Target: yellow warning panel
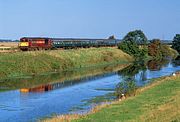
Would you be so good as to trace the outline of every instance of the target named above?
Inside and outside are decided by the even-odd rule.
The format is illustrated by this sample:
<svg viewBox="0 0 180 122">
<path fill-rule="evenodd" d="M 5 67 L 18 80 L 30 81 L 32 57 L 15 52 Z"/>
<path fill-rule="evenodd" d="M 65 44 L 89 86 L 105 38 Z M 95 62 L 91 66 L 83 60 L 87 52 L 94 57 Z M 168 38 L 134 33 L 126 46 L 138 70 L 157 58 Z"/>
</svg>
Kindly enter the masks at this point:
<svg viewBox="0 0 180 122">
<path fill-rule="evenodd" d="M 20 92 L 25 92 L 23 93 L 29 92 L 29 89 L 28 88 L 27 88 L 20 89 Z"/>
<path fill-rule="evenodd" d="M 18 45 L 23 47 L 24 46 L 29 46 L 29 43 L 27 42 L 20 42 L 20 45 Z"/>
</svg>

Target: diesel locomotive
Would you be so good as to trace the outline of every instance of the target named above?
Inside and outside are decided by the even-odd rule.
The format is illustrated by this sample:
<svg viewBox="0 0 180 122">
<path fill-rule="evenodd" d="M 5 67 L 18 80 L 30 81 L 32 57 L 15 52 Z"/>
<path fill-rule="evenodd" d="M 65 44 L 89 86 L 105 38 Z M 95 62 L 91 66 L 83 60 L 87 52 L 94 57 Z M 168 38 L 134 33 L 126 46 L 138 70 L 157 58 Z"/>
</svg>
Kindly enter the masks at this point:
<svg viewBox="0 0 180 122">
<path fill-rule="evenodd" d="M 20 39 L 20 41 L 19 46 L 20 50 L 24 51 L 37 50 L 41 50 L 46 49 L 44 50 L 51 49 L 53 45 L 53 44 L 51 39 L 47 38 L 33 37 L 29 38 L 31 37 L 24 37 Z"/>
<path fill-rule="evenodd" d="M 121 41 L 117 39 L 91 39 L 73 38 L 51 38 L 33 37 L 24 37 L 20 39 L 20 41 L 19 46 L 20 50 L 24 51 L 37 50 L 43 50 L 56 49 L 61 48 L 68 49 L 77 48 L 81 48 L 98 47 L 117 46 L 117 44 Z"/>
</svg>

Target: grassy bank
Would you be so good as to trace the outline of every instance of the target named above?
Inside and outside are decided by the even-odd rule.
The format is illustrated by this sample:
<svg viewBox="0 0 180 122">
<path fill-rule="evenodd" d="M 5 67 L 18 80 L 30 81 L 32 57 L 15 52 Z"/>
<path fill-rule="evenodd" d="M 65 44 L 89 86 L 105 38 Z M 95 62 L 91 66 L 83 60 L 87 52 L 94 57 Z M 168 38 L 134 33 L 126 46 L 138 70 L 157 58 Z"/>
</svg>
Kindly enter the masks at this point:
<svg viewBox="0 0 180 122">
<path fill-rule="evenodd" d="M 48 72 L 56 71 L 61 70 L 59 71 L 67 70 L 75 68 L 80 68 L 85 67 L 96 66 L 105 64 L 110 63 L 127 63 L 133 60 L 132 57 L 131 57 L 120 50 L 115 48 L 90 48 L 88 49 L 68 50 L 58 50 L 46 51 L 22 52 L 7 54 L 1 54 L 0 57 L 0 78 L 4 78 L 11 77 L 29 75 L 34 74 L 38 74 Z"/>
<path fill-rule="evenodd" d="M 119 101 L 115 102 L 110 105 L 105 105 L 99 106 L 95 108 L 87 115 L 71 115 L 56 117 L 52 119 L 47 120 L 45 120 L 49 122 L 64 121 L 68 121 L 72 120 L 76 122 L 110 122 L 131 121 L 136 122 L 143 121 L 147 121 L 160 122 L 171 121 L 176 122 L 180 121 L 180 97 L 179 99 L 180 93 L 180 75 L 179 75 L 175 77 L 165 77 L 157 79 L 154 81 L 149 85 L 145 87 L 138 89 L 136 93 L 137 95 L 133 97 L 130 97 L 120 102 Z"/>
</svg>

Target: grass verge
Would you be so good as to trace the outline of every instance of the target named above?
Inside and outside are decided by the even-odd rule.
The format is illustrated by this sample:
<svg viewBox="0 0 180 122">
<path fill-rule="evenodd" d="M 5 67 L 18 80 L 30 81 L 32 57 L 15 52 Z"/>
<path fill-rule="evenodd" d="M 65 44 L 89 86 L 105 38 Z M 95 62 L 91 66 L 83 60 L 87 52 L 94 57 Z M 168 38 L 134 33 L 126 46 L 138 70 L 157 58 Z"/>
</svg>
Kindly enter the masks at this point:
<svg viewBox="0 0 180 122">
<path fill-rule="evenodd" d="M 39 74 L 48 72 L 59 71 L 57 70 L 62 71 L 76 68 L 89 67 L 107 64 L 110 63 L 127 63 L 133 60 L 132 57 L 127 54 L 116 48 L 91 48 L 87 49 L 82 49 L 74 50 L 76 49 L 70 50 L 62 50 L 42 51 L 22 52 L 7 54 L 4 53 L 0 55 L 0 79 L 4 78 L 22 76 L 26 75 Z"/>
<path fill-rule="evenodd" d="M 57 122 L 62 121 L 69 122 L 67 121 L 82 122 L 120 122 L 127 121 L 134 122 L 145 121 L 162 122 L 169 121 L 176 122 L 180 121 L 180 75 L 175 76 L 177 77 L 170 76 L 172 77 L 162 77 L 164 78 L 155 79 L 151 84 L 137 90 L 136 92 L 136 96 L 130 97 L 120 102 L 116 101 L 111 104 L 104 104 L 96 107 L 92 110 L 86 115 L 64 115 L 44 120 L 42 121 L 49 122 Z"/>
</svg>

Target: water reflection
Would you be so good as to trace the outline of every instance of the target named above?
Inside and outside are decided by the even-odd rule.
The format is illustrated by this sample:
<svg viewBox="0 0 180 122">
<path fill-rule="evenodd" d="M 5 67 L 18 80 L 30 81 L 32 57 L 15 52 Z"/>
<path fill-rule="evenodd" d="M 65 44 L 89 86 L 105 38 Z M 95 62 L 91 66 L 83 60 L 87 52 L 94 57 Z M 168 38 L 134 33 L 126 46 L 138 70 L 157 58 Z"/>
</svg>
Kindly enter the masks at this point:
<svg viewBox="0 0 180 122">
<path fill-rule="evenodd" d="M 178 58 L 172 60 L 173 67 L 174 66 L 180 66 L 180 56 L 176 57 Z"/>
<path fill-rule="evenodd" d="M 29 92 L 43 92 L 53 90 L 53 85 L 49 84 L 50 85 L 44 85 L 32 88 L 24 88 L 20 89 L 20 92 L 26 93 Z"/>
<path fill-rule="evenodd" d="M 115 72 L 119 70 L 119 69 L 123 69 L 125 67 L 129 65 L 127 64 L 121 65 L 119 64 L 115 64 L 117 65 L 112 65 L 99 67 L 83 69 L 79 70 L 69 71 L 65 72 L 55 73 L 44 75 L 30 77 L 24 78 L 10 79 L 6 79 L 2 81 L 0 81 L 0 91 L 14 90 L 17 89 L 25 89 L 20 91 L 31 91 L 30 89 L 36 88 L 36 87 L 40 89 L 44 89 L 48 86 L 54 84 L 58 85 L 61 88 L 60 86 L 67 86 L 89 80 L 100 78 L 104 76 L 105 75 L 112 75 L 112 72 Z"/>
<path fill-rule="evenodd" d="M 169 59 L 165 59 L 167 60 L 151 60 L 147 62 L 147 64 L 144 62 L 133 62 L 135 63 L 126 67 L 121 70 L 117 71 L 118 74 L 121 78 L 121 82 L 119 82 L 116 86 L 115 91 L 115 95 L 118 99 L 121 95 L 122 94 L 126 94 L 126 96 L 128 96 L 135 95 L 135 91 L 138 87 L 144 85 L 142 84 L 146 84 L 143 82 L 148 80 L 147 75 L 147 70 L 152 71 L 158 71 L 165 67 L 169 64 Z M 44 80 L 44 77 L 42 77 L 44 82 L 46 80 L 47 80 L 47 83 L 49 82 L 48 80 L 51 79 L 51 82 L 49 84 L 38 85 L 34 87 L 29 87 L 31 88 L 26 87 L 20 88 L 20 92 L 24 93 L 31 92 L 45 92 L 57 89 L 61 89 L 67 87 L 75 85 L 82 83 L 86 81 L 94 80 L 99 78 L 99 79 L 105 76 L 112 75 L 114 75 L 112 67 L 107 67 L 107 66 L 102 68 L 104 72 L 102 74 L 98 74 L 96 71 L 97 74 L 92 76 L 92 77 L 87 75 L 87 74 L 83 77 L 79 77 L 73 80 L 65 81 L 66 78 L 64 77 L 61 81 L 57 75 L 58 74 L 52 74 L 52 77 L 56 79 L 59 79 L 60 82 L 52 82 L 52 78 L 51 77 L 49 78 Z M 70 76 L 69 75 L 69 73 L 65 72 L 64 72 L 63 76 Z M 34 78 L 33 80 L 38 80 L 36 81 L 42 80 Z M 142 83 L 138 84 L 139 80 Z M 70 74 L 73 74 L 73 72 L 70 72 Z M 107 72 L 111 72 L 112 73 L 107 73 Z M 25 83 L 28 81 L 24 81 Z"/>
<path fill-rule="evenodd" d="M 168 67 L 170 63 L 171 59 L 165 59 L 161 60 L 151 60 L 146 63 L 144 62 L 136 62 L 133 64 L 117 72 L 120 77 L 121 75 L 122 81 L 120 82 L 116 85 L 115 94 L 118 99 L 120 98 L 122 94 L 126 94 L 124 95 L 129 96 L 135 95 L 136 91 L 137 88 L 142 86 L 148 82 L 148 73 L 151 72 L 156 72 L 161 70 L 165 67 Z M 179 60 L 179 58 L 173 61 L 175 65 Z M 177 64 L 176 66 L 180 65 L 180 64 Z"/>
<path fill-rule="evenodd" d="M 11 90 L 4 92 L 0 92 L 0 111 L 1 115 L 0 117 L 0 121 L 16 121 L 20 122 L 29 121 L 36 121 L 37 118 L 48 117 L 54 113 L 59 114 L 64 114 L 88 111 L 95 104 L 99 104 L 106 101 L 113 100 L 120 97 L 120 94 L 125 94 L 126 96 L 130 96 L 135 95 L 137 88 L 145 85 L 149 83 L 150 79 L 159 77 L 169 75 L 176 71 L 180 70 L 180 66 L 174 64 L 177 64 L 173 61 L 171 62 L 161 63 L 154 61 L 150 61 L 146 63 L 142 62 L 136 62 L 132 65 L 128 65 L 127 67 L 123 66 L 116 65 L 108 67 L 89 69 L 77 70 L 79 71 L 62 72 L 57 74 L 43 75 L 42 76 L 17 79 L 5 80 L 8 82 L 0 82 L 1 88 L 5 90 Z M 12 90 L 17 89 L 19 90 Z M 158 64 L 160 63 L 160 66 Z"/>
<path fill-rule="evenodd" d="M 145 63 L 143 62 L 135 62 L 135 63 L 119 71 L 118 72 L 119 75 L 122 76 L 125 81 L 134 80 L 135 80 L 136 74 L 138 74 L 139 72 L 143 72 L 141 73 L 142 81 L 144 79 L 145 80 L 146 79 L 145 74 L 146 68 L 147 70 Z"/>
<path fill-rule="evenodd" d="M 127 67 L 122 70 L 118 71 L 118 75 L 122 77 L 122 81 L 117 84 L 115 90 L 115 95 L 118 99 L 121 98 L 122 93 L 123 94 L 125 94 L 125 96 L 130 96 L 135 95 L 135 92 L 138 86 L 136 85 L 139 85 L 135 82 L 141 81 L 142 82 L 147 80 L 146 72 L 147 68 L 145 63 L 143 62 L 135 62 L 134 64 Z M 138 74 L 138 78 L 137 76 Z"/>
<path fill-rule="evenodd" d="M 170 60 L 171 59 L 162 59 L 160 60 L 152 60 L 148 61 L 147 65 L 149 70 L 153 71 L 157 71 L 162 69 L 162 67 L 165 67 L 169 64 Z"/>
</svg>

